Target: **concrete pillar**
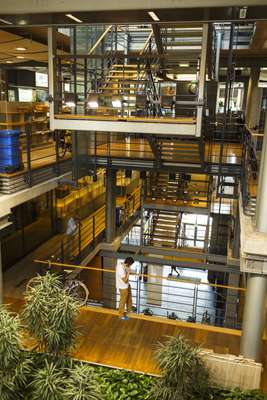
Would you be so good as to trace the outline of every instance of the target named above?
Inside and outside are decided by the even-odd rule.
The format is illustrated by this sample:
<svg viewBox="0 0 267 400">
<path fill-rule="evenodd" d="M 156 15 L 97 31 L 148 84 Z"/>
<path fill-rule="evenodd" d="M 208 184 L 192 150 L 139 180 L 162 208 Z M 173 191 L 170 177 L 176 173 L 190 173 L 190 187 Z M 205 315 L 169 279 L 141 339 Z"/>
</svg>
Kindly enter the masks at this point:
<svg viewBox="0 0 267 400">
<path fill-rule="evenodd" d="M 111 272 L 103 272 L 103 291 L 102 295 L 103 301 L 103 306 L 109 308 L 116 309 L 116 278 L 115 273 Z M 103 268 L 107 270 L 115 271 L 116 269 L 116 265 L 117 261 L 115 258 L 103 257 Z"/>
<path fill-rule="evenodd" d="M 109 244 L 110 243 L 114 240 L 116 232 L 116 170 L 114 170 L 107 168 L 106 173 L 106 240 Z"/>
<path fill-rule="evenodd" d="M 260 361 L 260 357 L 262 337 L 265 320 L 265 303 L 267 284 L 267 277 L 263 275 L 258 275 L 254 274 L 249 276 L 247 287 L 244 310 L 240 352 L 242 356 L 258 361 Z"/>
<path fill-rule="evenodd" d="M 3 275 L 2 256 L 2 247 L 1 247 L 2 245 L 0 240 L 0 304 L 3 304 Z"/>
<path fill-rule="evenodd" d="M 255 68 L 251 68 L 251 73 L 248 87 L 247 100 L 246 118 L 246 122 L 249 128 L 253 128 L 259 126 L 260 114 L 260 109 L 262 97 L 263 89 L 258 87 L 259 76 L 260 72 L 260 68 L 258 67 L 253 67 Z"/>
<path fill-rule="evenodd" d="M 146 288 L 147 286 L 147 304 L 152 305 L 161 306 L 162 304 L 162 278 L 161 280 L 163 270 L 163 266 L 159 265 L 149 265 L 148 268 L 148 275 L 153 275 L 158 277 L 153 277 L 149 276 L 148 278 Z"/>
<path fill-rule="evenodd" d="M 267 233 L 267 213 L 266 209 L 267 199 L 267 113 L 266 111 L 265 120 L 264 134 L 262 150 L 261 154 L 260 171 L 258 183 L 257 199 L 256 208 L 256 229 L 260 232 Z"/>
</svg>

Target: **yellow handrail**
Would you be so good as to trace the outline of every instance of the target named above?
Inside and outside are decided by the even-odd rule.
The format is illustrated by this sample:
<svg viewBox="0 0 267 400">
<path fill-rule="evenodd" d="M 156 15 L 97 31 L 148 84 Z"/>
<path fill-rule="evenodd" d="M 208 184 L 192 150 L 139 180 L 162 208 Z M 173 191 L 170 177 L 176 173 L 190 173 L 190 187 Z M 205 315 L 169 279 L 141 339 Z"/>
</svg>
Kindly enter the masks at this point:
<svg viewBox="0 0 267 400">
<path fill-rule="evenodd" d="M 157 275 L 147 274 L 142 274 L 143 277 L 151 278 L 156 279 L 179 282 L 184 283 L 188 283 L 196 285 L 203 285 L 211 287 L 228 289 L 229 290 L 234 290 L 242 292 L 246 292 L 246 288 L 240 287 L 230 286 L 219 284 L 215 284 L 204 282 L 192 282 L 192 280 L 181 279 L 177 280 L 177 278 L 173 277 Z M 48 264 L 60 268 L 65 267 L 74 269 L 85 270 L 90 270 L 94 271 L 105 272 L 115 274 L 117 270 L 113 270 L 102 268 L 91 267 L 79 265 L 55 262 L 51 262 L 47 260 L 43 260 L 35 259 L 34 262 L 37 263 L 44 264 Z M 142 275 L 139 273 L 131 273 L 131 275 L 140 276 Z"/>
</svg>

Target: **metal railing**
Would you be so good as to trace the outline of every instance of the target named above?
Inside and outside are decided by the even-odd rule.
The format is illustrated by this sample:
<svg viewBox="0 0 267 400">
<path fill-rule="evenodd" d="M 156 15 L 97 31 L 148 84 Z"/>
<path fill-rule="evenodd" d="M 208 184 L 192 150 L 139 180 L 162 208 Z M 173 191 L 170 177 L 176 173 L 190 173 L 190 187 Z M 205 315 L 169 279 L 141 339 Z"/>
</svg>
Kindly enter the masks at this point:
<svg viewBox="0 0 267 400">
<path fill-rule="evenodd" d="M 104 204 L 103 206 L 78 223 L 76 231 L 70 235 L 66 234 L 62 235 L 57 244 L 49 248 L 49 253 L 45 257 L 49 257 L 53 256 L 54 258 L 63 262 L 68 262 L 79 263 L 95 246 L 98 243 L 102 240 L 106 226 L 106 207 Z M 140 208 L 141 202 L 141 188 L 139 185 L 117 208 L 120 212 L 120 216 L 117 220 L 117 226 L 123 226 L 136 212 Z"/>
<path fill-rule="evenodd" d="M 240 329 L 242 310 L 239 304 L 246 290 L 245 288 L 202 282 L 197 279 L 183 279 L 160 275 L 144 273 L 144 269 L 142 265 L 140 271 L 131 273 L 130 277 L 133 305 L 133 312 L 150 316 L 155 316 L 168 318 L 174 320 L 180 320 L 192 323 L 201 323 L 216 326 Z M 97 303 L 100 306 L 113 309 L 117 309 L 119 304 L 119 292 L 116 288 L 115 277 L 116 271 L 111 269 L 80 266 L 76 266 L 69 264 L 63 264 L 59 262 L 34 260 L 41 265 L 45 265 L 49 263 L 53 266 L 55 271 L 67 267 L 71 270 L 76 271 L 83 271 L 88 273 L 90 282 L 90 272 L 98 273 L 101 281 L 102 291 L 101 299 L 97 302 L 89 296 L 89 304 Z"/>
</svg>

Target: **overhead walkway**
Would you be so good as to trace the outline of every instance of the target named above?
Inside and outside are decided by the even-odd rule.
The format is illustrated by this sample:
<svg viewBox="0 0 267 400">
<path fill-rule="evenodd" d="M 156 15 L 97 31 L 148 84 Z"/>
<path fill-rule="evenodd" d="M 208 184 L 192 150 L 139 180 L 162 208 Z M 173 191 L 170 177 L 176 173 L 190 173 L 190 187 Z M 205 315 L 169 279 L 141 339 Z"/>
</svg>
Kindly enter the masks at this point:
<svg viewBox="0 0 267 400">
<path fill-rule="evenodd" d="M 165 25 L 154 24 L 147 27 L 143 27 L 132 25 L 127 26 L 121 25 L 103 27 L 103 31 L 86 54 L 80 51 L 75 42 L 73 50 L 76 54 L 64 55 L 55 54 L 54 62 L 51 54 L 50 72 L 55 74 L 55 67 L 58 68 L 57 75 L 61 83 L 69 76 L 74 83 L 74 97 L 79 92 L 84 94 L 77 103 L 77 95 L 73 102 L 74 106 L 68 108 L 67 101 L 59 87 L 53 87 L 53 79 L 50 80 L 50 90 L 59 100 L 51 103 L 50 115 L 52 129 L 67 129 L 83 131 L 114 132 L 123 132 L 134 133 L 138 131 L 143 134 L 164 136 L 169 135 L 185 137 L 201 137 L 205 73 L 208 42 L 208 30 L 206 24 L 180 26 L 174 24 L 169 26 Z M 181 72 L 177 60 L 189 63 L 192 71 L 196 76 L 196 86 L 182 97 L 176 89 L 175 74 Z M 49 39 L 52 50 L 53 35 L 49 34 Z M 184 29 L 187 31 L 186 39 L 182 38 Z M 94 75 L 89 69 L 94 65 Z M 79 70 L 79 79 L 76 78 Z M 77 81 L 79 86 L 77 90 Z"/>
</svg>

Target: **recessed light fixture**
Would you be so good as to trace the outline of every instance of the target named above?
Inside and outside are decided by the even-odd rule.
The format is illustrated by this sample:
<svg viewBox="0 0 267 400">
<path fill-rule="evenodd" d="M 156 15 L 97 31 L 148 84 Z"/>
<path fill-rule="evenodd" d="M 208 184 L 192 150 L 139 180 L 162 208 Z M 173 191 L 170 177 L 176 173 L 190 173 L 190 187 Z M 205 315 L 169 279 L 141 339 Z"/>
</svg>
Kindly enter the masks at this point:
<svg viewBox="0 0 267 400">
<path fill-rule="evenodd" d="M 75 22 L 82 23 L 83 21 L 71 14 L 65 14 L 67 17 L 75 21 Z"/>
<path fill-rule="evenodd" d="M 20 56 L 16 56 L 17 59 L 24 59 L 26 57 L 22 56 L 18 55 Z"/>
<path fill-rule="evenodd" d="M 9 64 L 13 63 L 13 61 L 9 60 L 7 60 L 6 63 Z"/>
<path fill-rule="evenodd" d="M 0 22 L 2 22 L 6 24 L 10 24 L 9 25 L 13 24 L 13 23 L 7 20 L 0 18 Z"/>
<path fill-rule="evenodd" d="M 151 18 L 155 21 L 160 21 L 160 20 L 156 13 L 152 11 L 149 11 L 148 13 Z"/>
<path fill-rule="evenodd" d="M 179 63 L 179 67 L 189 67 L 189 63 Z"/>
<path fill-rule="evenodd" d="M 26 51 L 26 48 L 24 47 L 16 47 L 15 50 L 18 51 Z"/>
</svg>

